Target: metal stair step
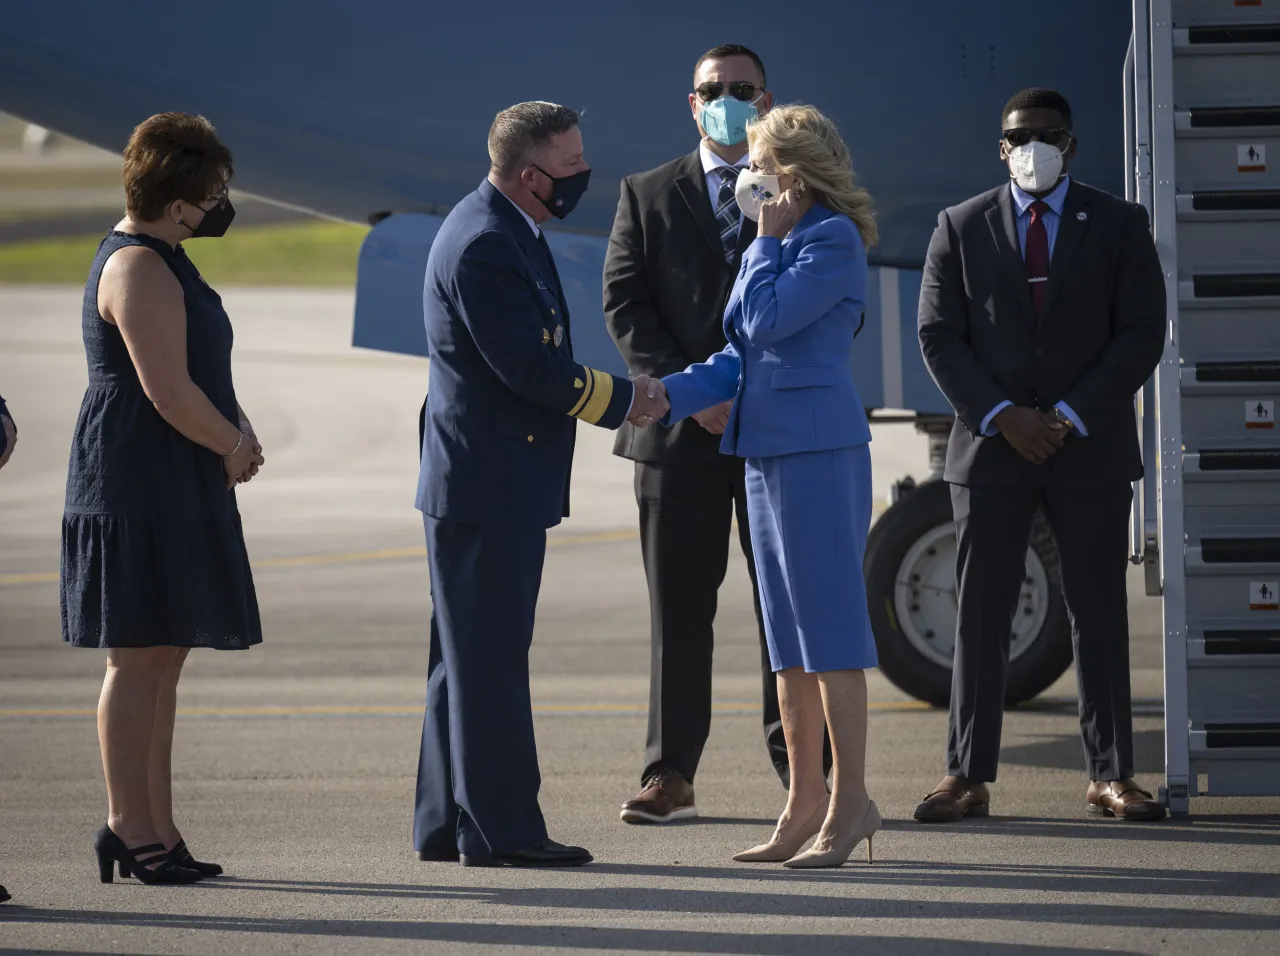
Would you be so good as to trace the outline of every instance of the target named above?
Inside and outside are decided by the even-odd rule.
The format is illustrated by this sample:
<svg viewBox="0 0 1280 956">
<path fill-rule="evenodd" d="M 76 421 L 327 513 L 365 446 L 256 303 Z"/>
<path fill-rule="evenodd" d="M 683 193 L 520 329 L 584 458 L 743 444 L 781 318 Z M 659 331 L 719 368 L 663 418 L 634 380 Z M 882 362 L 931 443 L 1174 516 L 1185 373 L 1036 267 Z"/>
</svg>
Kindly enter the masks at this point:
<svg viewBox="0 0 1280 956">
<path fill-rule="evenodd" d="M 1223 628 L 1205 629 L 1202 639 L 1204 659 L 1199 661 L 1189 657 L 1189 663 L 1202 663 L 1210 659 L 1237 658 L 1244 656 L 1262 658 L 1264 662 L 1280 665 L 1280 627 L 1264 628 Z"/>
<path fill-rule="evenodd" d="M 1270 24 L 1277 14 L 1275 6 L 1260 2 L 1250 3 L 1244 2 L 1232 3 L 1227 0 L 1173 0 L 1171 7 L 1172 22 L 1175 29 L 1193 27 L 1220 28 L 1253 24 Z"/>
<path fill-rule="evenodd" d="M 1207 106 L 1178 111 L 1176 119 L 1178 133 L 1187 130 L 1236 130 L 1280 127 L 1280 106 L 1269 105 L 1265 106 Z"/>
<path fill-rule="evenodd" d="M 1237 749 L 1242 748 L 1257 749 L 1264 748 L 1275 749 L 1280 757 L 1280 721 L 1238 721 L 1205 723 L 1201 732 L 1204 736 L 1204 747 L 1208 750 L 1228 748 Z"/>
<path fill-rule="evenodd" d="M 1175 49 L 1185 46 L 1224 45 L 1280 44 L 1280 24 L 1239 24 L 1223 26 L 1201 26 L 1177 29 L 1173 31 Z"/>
<path fill-rule="evenodd" d="M 1280 188 L 1264 188 L 1260 189 L 1202 190 L 1177 196 L 1176 204 L 1180 222 L 1201 218 L 1208 214 L 1242 214 L 1251 218 L 1271 219 L 1280 217 Z"/>
<path fill-rule="evenodd" d="M 1185 454 L 1183 460 L 1183 469 L 1186 480 L 1193 481 L 1202 476 L 1208 475 L 1213 477 L 1238 474 L 1280 481 L 1280 448 L 1240 450 L 1236 449 L 1206 450 Z M 1274 475 L 1260 474 L 1273 471 Z"/>
</svg>

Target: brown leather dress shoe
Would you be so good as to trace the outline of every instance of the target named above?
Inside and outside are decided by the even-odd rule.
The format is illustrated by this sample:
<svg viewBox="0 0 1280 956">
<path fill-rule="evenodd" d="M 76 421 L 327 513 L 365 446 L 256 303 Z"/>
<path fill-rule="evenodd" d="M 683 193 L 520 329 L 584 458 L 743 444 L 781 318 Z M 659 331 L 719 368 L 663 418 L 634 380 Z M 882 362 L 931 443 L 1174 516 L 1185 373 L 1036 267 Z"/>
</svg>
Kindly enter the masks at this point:
<svg viewBox="0 0 1280 956">
<path fill-rule="evenodd" d="M 677 771 L 664 768 L 650 775 L 644 782 L 642 790 L 633 798 L 623 804 L 620 816 L 622 821 L 630 824 L 649 823 L 665 823 L 697 816 L 693 787 Z"/>
<path fill-rule="evenodd" d="M 1165 819 L 1165 809 L 1150 793 L 1139 788 L 1132 779 L 1117 781 L 1093 781 L 1088 788 L 1086 810 L 1092 815 L 1118 818 L 1127 821 L 1153 821 Z"/>
<path fill-rule="evenodd" d="M 986 817 L 989 813 L 990 795 L 986 784 L 972 784 L 962 778 L 948 776 L 936 790 L 927 795 L 914 812 L 914 820 L 925 823 L 956 822 L 967 817 Z"/>
</svg>

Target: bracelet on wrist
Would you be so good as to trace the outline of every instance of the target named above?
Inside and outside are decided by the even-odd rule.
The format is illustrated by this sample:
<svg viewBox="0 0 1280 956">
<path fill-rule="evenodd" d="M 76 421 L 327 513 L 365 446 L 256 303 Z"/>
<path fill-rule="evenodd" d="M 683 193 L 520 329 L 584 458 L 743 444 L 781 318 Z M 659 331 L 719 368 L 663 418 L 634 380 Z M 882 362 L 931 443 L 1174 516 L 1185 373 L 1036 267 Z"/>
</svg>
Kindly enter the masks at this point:
<svg viewBox="0 0 1280 956">
<path fill-rule="evenodd" d="M 238 440 L 236 445 L 232 452 L 222 455 L 222 459 L 230 459 L 240 452 L 245 442 L 245 436 L 243 432 L 238 432 Z"/>
</svg>

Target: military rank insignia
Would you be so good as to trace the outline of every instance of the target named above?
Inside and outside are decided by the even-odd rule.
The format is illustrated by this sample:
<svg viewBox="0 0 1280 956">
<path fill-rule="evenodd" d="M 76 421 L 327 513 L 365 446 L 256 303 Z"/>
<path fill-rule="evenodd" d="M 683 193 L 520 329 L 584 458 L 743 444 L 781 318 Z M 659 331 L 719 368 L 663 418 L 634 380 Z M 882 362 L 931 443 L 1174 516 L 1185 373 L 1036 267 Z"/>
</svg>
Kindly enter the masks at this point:
<svg viewBox="0 0 1280 956">
<path fill-rule="evenodd" d="M 564 331 L 562 325 L 557 325 L 554 331 L 553 340 L 554 346 L 558 348 L 562 344 Z"/>
</svg>

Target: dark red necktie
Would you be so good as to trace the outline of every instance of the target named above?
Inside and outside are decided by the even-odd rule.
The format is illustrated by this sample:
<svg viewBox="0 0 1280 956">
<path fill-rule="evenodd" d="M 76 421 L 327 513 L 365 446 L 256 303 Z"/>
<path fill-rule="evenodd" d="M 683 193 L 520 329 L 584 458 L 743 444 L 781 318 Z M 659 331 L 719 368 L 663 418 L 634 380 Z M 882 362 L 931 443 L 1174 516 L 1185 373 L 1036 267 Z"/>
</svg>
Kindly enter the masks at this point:
<svg viewBox="0 0 1280 956">
<path fill-rule="evenodd" d="M 1025 265 L 1032 299 L 1038 320 L 1043 316 L 1050 261 L 1050 255 L 1047 231 L 1044 221 L 1044 215 L 1051 210 L 1048 204 L 1042 201 L 1034 201 L 1029 208 L 1030 217 L 1025 244 Z"/>
</svg>

